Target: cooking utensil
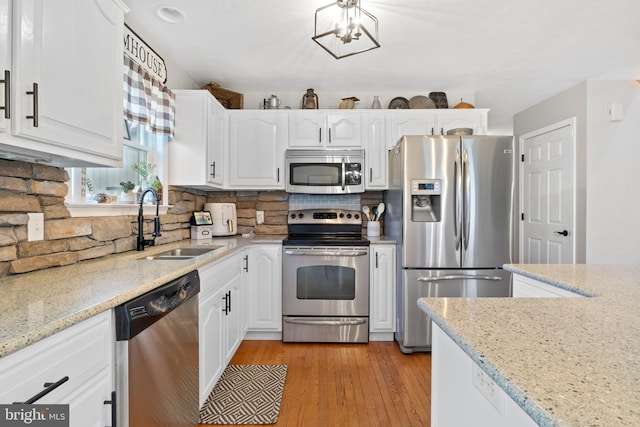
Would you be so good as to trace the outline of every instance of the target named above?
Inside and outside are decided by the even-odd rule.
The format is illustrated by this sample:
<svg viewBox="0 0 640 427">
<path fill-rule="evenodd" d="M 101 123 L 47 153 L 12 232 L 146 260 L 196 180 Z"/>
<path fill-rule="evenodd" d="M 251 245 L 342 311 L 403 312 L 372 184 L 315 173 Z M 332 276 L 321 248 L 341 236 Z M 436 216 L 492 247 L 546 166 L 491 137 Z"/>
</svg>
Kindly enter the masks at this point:
<svg viewBox="0 0 640 427">
<path fill-rule="evenodd" d="M 372 209 L 373 215 L 373 219 L 371 220 L 376 221 L 377 219 L 377 207 L 374 206 Z"/>
<path fill-rule="evenodd" d="M 409 109 L 409 102 L 406 98 L 402 97 L 396 97 L 391 100 L 389 104 L 388 109 Z"/>
<path fill-rule="evenodd" d="M 385 210 L 385 206 L 384 202 L 380 202 L 377 208 L 377 220 L 381 220 L 380 219 Z"/>
<path fill-rule="evenodd" d="M 409 107 L 412 109 L 433 109 L 437 107 L 433 100 L 425 96 L 418 95 L 413 97 L 409 101 Z"/>
<path fill-rule="evenodd" d="M 364 213 L 366 216 L 368 221 L 371 221 L 371 215 L 370 208 L 366 205 L 362 207 L 363 214 Z"/>
<path fill-rule="evenodd" d="M 471 109 L 476 108 L 472 104 L 464 102 L 462 98 L 461 97 L 461 102 L 457 104 L 452 108 L 457 109 Z"/>
<path fill-rule="evenodd" d="M 473 129 L 471 128 L 455 128 L 447 131 L 447 135 L 472 135 L 473 133 Z"/>
</svg>

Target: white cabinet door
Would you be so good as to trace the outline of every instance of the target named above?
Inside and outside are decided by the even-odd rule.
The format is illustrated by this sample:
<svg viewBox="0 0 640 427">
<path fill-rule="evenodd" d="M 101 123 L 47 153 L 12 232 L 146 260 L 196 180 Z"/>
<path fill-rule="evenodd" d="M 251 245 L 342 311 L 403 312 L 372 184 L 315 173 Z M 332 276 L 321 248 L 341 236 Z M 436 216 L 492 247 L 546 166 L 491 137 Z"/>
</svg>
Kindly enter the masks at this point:
<svg viewBox="0 0 640 427">
<path fill-rule="evenodd" d="M 288 147 L 295 148 L 322 148 L 324 145 L 323 133 L 324 125 L 324 114 L 316 110 L 310 110 L 306 111 L 297 111 L 289 113 L 289 124 Z"/>
<path fill-rule="evenodd" d="M 249 330 L 268 331 L 282 331 L 282 325 L 282 252 L 282 245 L 255 245 L 250 248 L 248 263 L 249 282 L 247 287 L 248 319 L 248 326 Z"/>
<path fill-rule="evenodd" d="M 244 337 L 244 331 L 242 321 L 244 314 L 242 310 L 242 296 L 241 283 L 242 281 L 240 273 L 225 287 L 227 298 L 227 308 L 225 312 L 227 328 L 226 335 L 226 343 L 225 347 L 226 351 L 225 359 L 227 363 L 230 361 Z"/>
<path fill-rule="evenodd" d="M 362 127 L 362 114 L 358 112 L 345 112 L 343 113 L 330 113 L 326 115 L 326 121 L 327 133 L 326 145 L 328 148 L 347 147 L 362 147 L 363 142 L 362 139 L 363 134 Z"/>
<path fill-rule="evenodd" d="M 0 0 L 0 81 L 0 109 L 0 135 L 10 132 L 10 90 L 9 86 L 11 74 L 11 30 L 12 26 L 11 13 L 11 4 L 10 0 Z"/>
<path fill-rule="evenodd" d="M 488 109 L 458 109 L 454 110 L 439 110 L 437 113 L 437 134 L 446 135 L 448 130 L 459 128 L 471 128 L 474 135 L 483 135 L 487 133 Z"/>
<path fill-rule="evenodd" d="M 328 113 L 317 110 L 309 110 L 307 111 L 297 111 L 289 113 L 289 128 L 288 147 L 295 148 L 329 148 L 362 147 L 363 143 L 362 118 L 362 112 L 342 112 Z"/>
<path fill-rule="evenodd" d="M 513 298 L 531 298 L 560 297 L 579 298 L 585 296 L 548 284 L 517 274 L 513 274 Z"/>
<path fill-rule="evenodd" d="M 370 332 L 395 332 L 395 245 L 371 245 L 370 270 Z"/>
<path fill-rule="evenodd" d="M 202 406 L 221 375 L 226 365 L 224 348 L 223 344 L 225 339 L 224 332 L 225 329 L 223 308 L 225 307 L 225 301 L 223 297 L 226 293 L 226 289 L 220 289 L 216 292 L 213 292 L 207 295 L 200 295 L 199 312 L 199 350 L 200 364 L 199 374 L 200 406 Z"/>
<path fill-rule="evenodd" d="M 284 189 L 284 150 L 287 140 L 287 117 L 285 111 L 258 111 L 234 110 L 229 112 L 229 188 L 276 189 Z"/>
<path fill-rule="evenodd" d="M 193 187 L 222 187 L 224 183 L 224 170 L 225 166 L 224 155 L 224 107 L 206 90 L 175 90 L 176 120 L 175 137 L 168 146 L 169 170 L 169 182 L 173 185 L 179 185 Z"/>
<path fill-rule="evenodd" d="M 403 135 L 431 135 L 435 132 L 436 124 L 436 115 L 434 110 L 394 110 L 389 114 L 387 122 L 387 134 L 389 135 L 387 141 L 388 145 L 388 149 L 392 148 Z"/>
<path fill-rule="evenodd" d="M 8 140 L 7 144 L 70 158 L 70 165 L 78 164 L 120 166 L 122 158 L 123 104 L 123 32 L 124 12 L 113 0 L 72 1 L 22 0 L 14 2 L 12 95 L 14 103 L 12 110 L 13 134 L 28 140 Z"/>
<path fill-rule="evenodd" d="M 113 338 L 114 330 L 111 311 L 106 311 L 0 359 L 0 402 L 23 402 L 46 389 L 45 383 L 55 383 L 66 378 L 61 384 L 40 398 L 36 403 L 49 404 L 70 404 L 70 425 L 75 427 L 111 425 L 110 406 L 104 404 L 104 400 L 110 400 L 113 389 L 114 353 L 115 344 Z"/>
<path fill-rule="evenodd" d="M 365 153 L 365 164 L 366 168 L 365 173 L 365 188 L 373 190 L 382 190 L 388 188 L 388 153 L 385 129 L 385 117 L 384 113 L 365 113 L 364 118 L 366 136 L 365 141 L 366 146 Z"/>
</svg>

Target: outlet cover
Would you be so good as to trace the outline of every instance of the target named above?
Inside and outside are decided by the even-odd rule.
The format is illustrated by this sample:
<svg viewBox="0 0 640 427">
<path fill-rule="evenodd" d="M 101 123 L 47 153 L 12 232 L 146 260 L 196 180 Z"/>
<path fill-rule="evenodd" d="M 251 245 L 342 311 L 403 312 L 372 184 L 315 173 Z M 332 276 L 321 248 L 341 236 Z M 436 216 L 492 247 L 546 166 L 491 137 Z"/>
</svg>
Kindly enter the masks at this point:
<svg viewBox="0 0 640 427">
<path fill-rule="evenodd" d="M 44 240 L 44 217 L 43 213 L 28 213 L 29 220 L 28 223 L 28 241 L 39 241 Z"/>
<path fill-rule="evenodd" d="M 256 221 L 258 225 L 264 223 L 264 211 L 256 211 Z"/>
</svg>

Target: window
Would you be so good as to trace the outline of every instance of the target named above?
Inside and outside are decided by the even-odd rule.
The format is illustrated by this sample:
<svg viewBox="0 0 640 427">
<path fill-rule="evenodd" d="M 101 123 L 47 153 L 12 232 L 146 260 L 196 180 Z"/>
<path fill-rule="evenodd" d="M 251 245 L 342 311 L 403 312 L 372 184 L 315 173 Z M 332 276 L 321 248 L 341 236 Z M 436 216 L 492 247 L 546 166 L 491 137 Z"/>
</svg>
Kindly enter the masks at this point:
<svg viewBox="0 0 640 427">
<path fill-rule="evenodd" d="M 165 154 L 168 137 L 150 133 L 145 126 L 132 123 L 125 120 L 125 139 L 123 143 L 123 168 L 67 168 L 70 178 L 68 184 L 69 190 L 66 199 L 67 206 L 73 216 L 107 216 L 137 213 L 137 205 L 135 200 L 122 195 L 123 189 L 120 183 L 132 182 L 135 186 L 142 185 L 145 189 L 148 183 L 144 183 L 138 173 L 134 170 L 133 165 L 143 162 L 153 165 L 149 178 L 157 176 L 162 184 L 167 183 L 167 168 Z M 166 211 L 167 191 L 164 184 L 160 196 Z M 145 203 L 151 203 L 150 194 L 149 199 L 145 199 Z M 134 195 L 134 188 L 130 194 Z"/>
</svg>

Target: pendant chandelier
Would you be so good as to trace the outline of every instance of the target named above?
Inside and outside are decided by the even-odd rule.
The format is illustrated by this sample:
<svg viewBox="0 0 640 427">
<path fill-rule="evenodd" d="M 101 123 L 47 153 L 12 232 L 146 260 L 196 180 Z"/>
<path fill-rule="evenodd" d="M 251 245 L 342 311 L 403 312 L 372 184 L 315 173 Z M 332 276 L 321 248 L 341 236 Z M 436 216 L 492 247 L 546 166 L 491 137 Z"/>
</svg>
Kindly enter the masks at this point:
<svg viewBox="0 0 640 427">
<path fill-rule="evenodd" d="M 317 9 L 315 13 L 315 26 L 313 40 L 335 58 L 338 59 L 364 52 L 380 47 L 378 39 L 378 22 L 377 18 L 365 10 L 361 8 L 361 0 L 337 0 L 336 2 Z"/>
</svg>

